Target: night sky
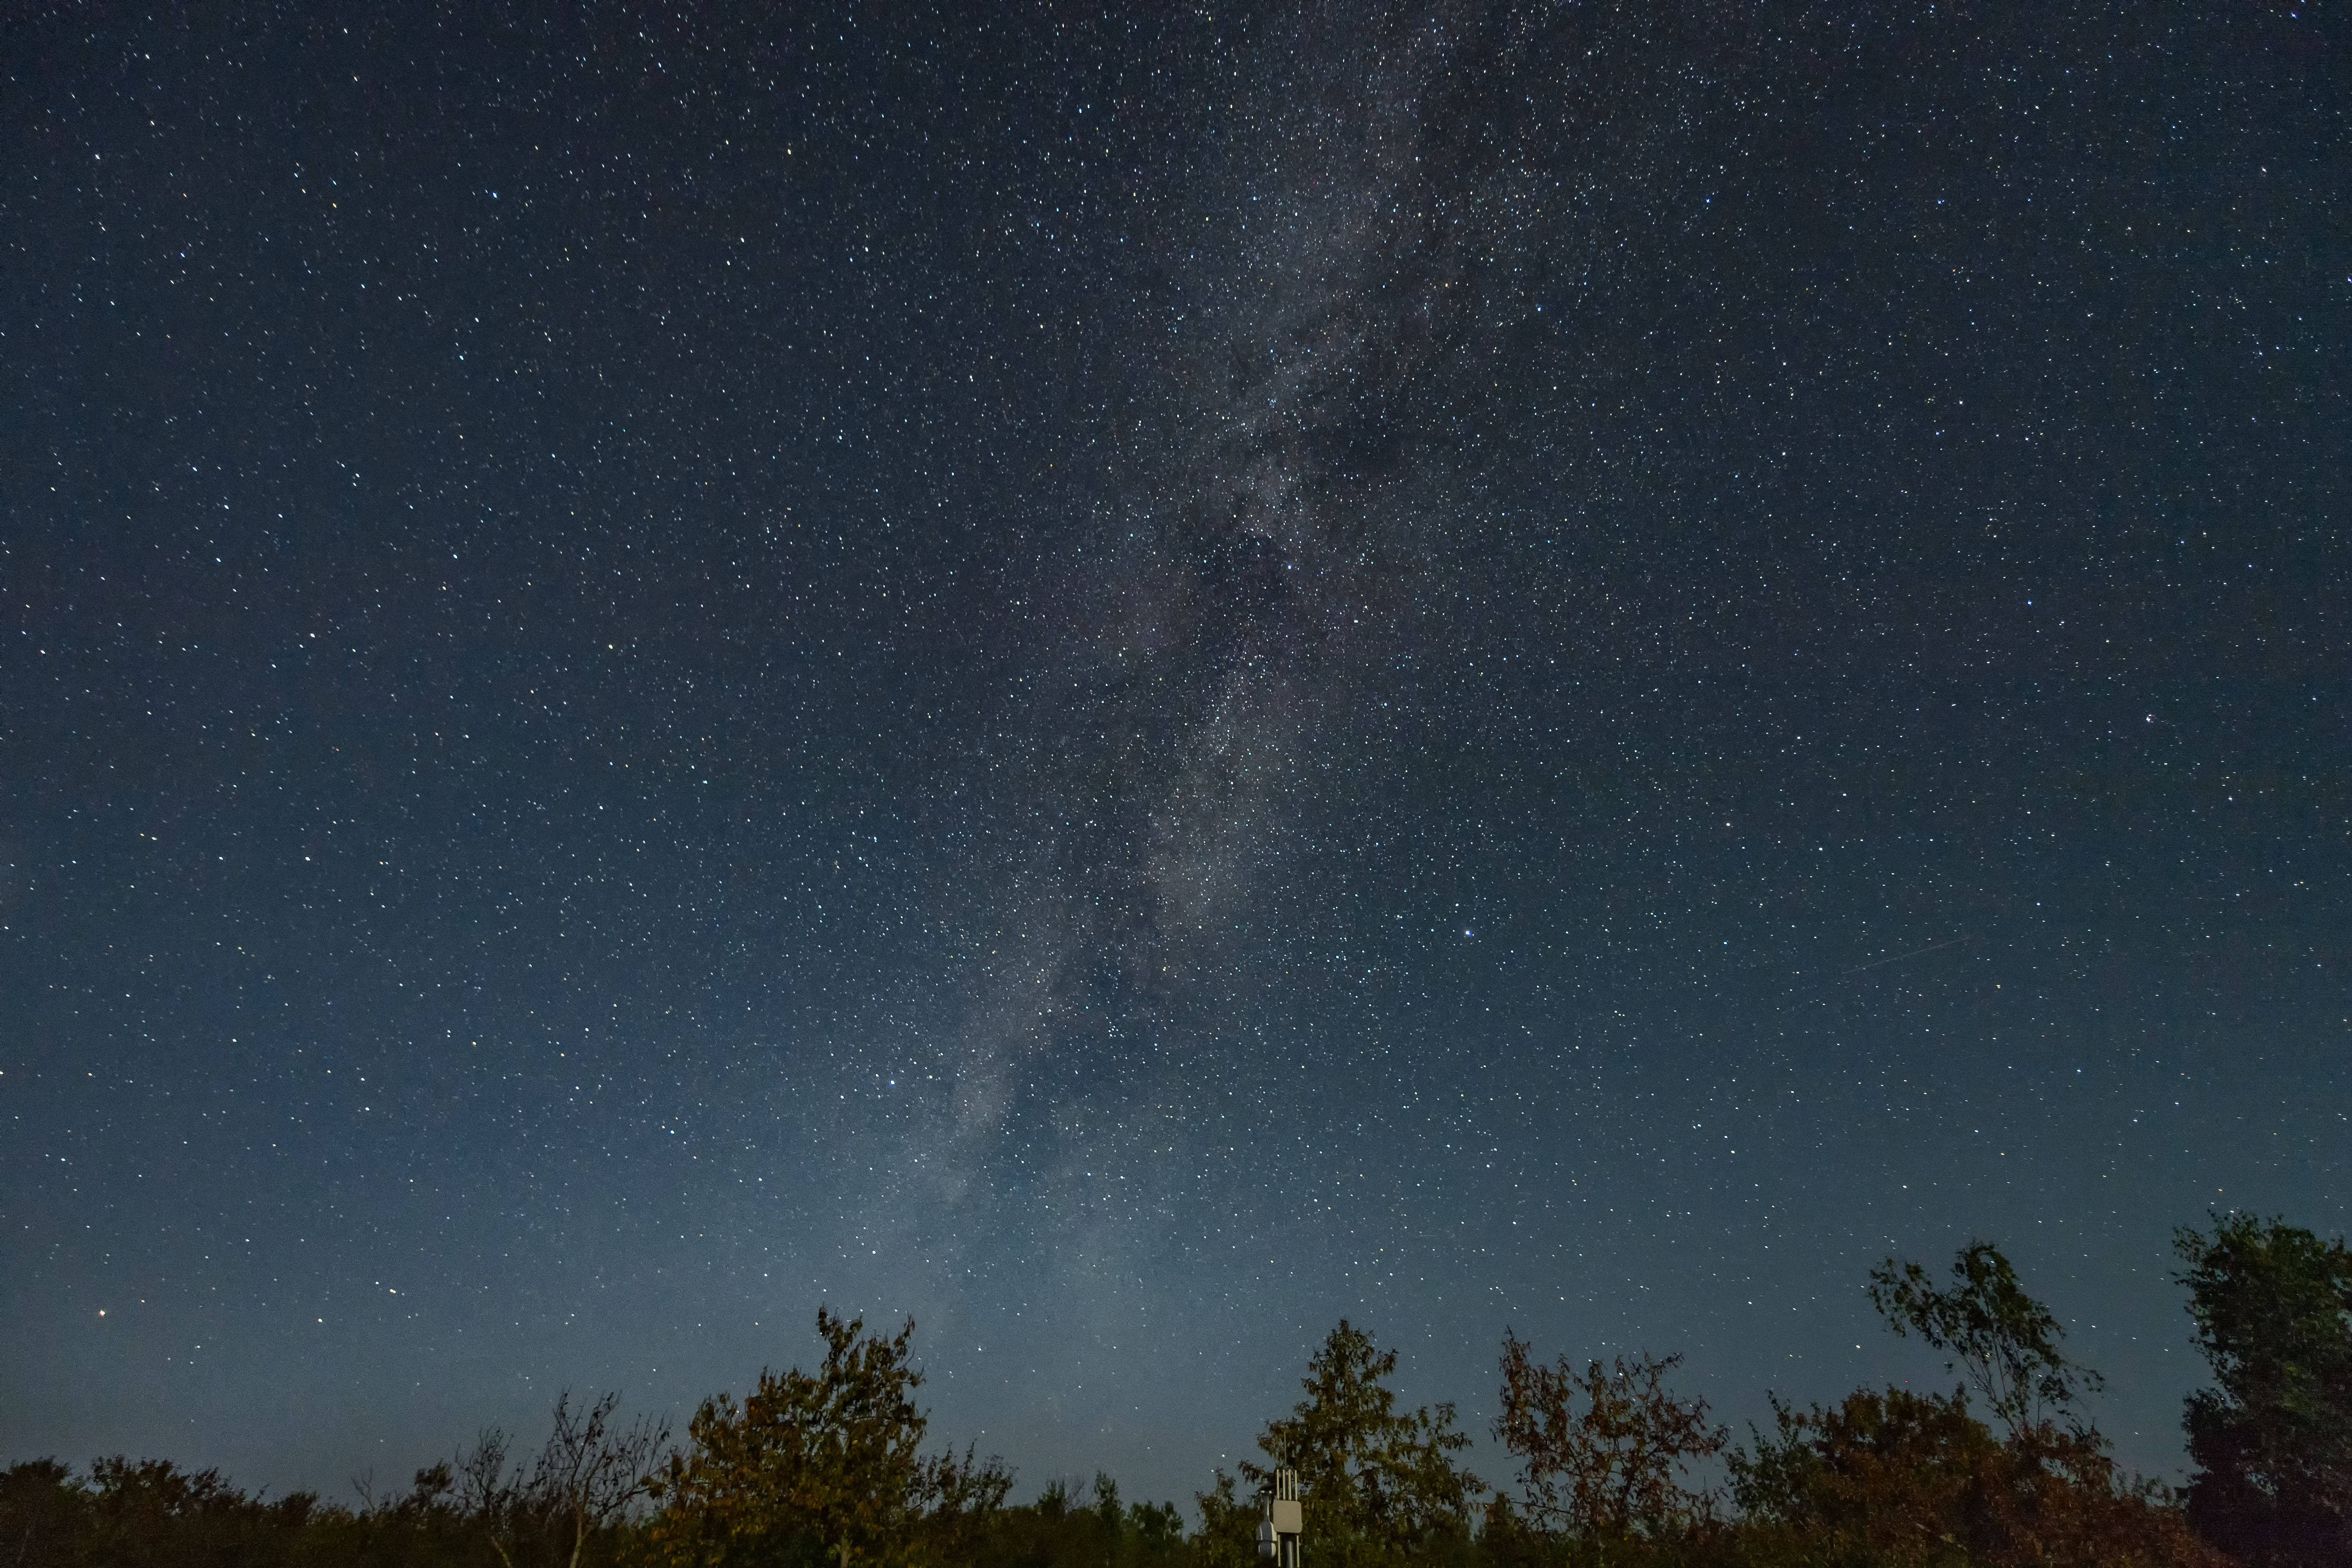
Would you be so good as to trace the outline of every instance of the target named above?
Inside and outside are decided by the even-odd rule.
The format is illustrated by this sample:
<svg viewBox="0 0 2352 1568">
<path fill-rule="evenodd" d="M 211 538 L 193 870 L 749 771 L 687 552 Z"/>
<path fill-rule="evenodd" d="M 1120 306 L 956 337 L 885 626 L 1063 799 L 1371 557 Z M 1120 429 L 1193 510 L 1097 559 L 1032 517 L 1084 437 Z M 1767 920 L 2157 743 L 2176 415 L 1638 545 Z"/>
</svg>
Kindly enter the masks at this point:
<svg viewBox="0 0 2352 1568">
<path fill-rule="evenodd" d="M 1672 1350 L 1727 1418 L 1941 1367 L 1878 1327 L 1860 1289 L 1871 1262 L 1999 1241 L 2111 1386 L 2092 1409 L 2129 1465 L 2178 1475 L 2179 1398 L 2199 1376 L 2168 1233 L 2240 1205 L 2334 1234 L 2352 1223 L 2351 142 L 2343 33 L 2292 4 L 1859 7 L 1582 3 L 1449 9 L 635 8 L 8 8 L 0 63 L 0 1459 L 152 1453 L 279 1489 L 398 1479 L 494 1421 L 533 1434 L 567 1385 L 668 1411 L 816 1353 L 815 1307 L 917 1321 L 936 1436 L 1000 1452 L 1035 1486 L 1104 1467 L 1134 1496 L 1188 1497 L 1294 1399 L 1308 1352 L 1343 1314 L 1402 1351 L 1401 1391 L 1488 1420 L 1507 1325 L 1548 1355 Z"/>
</svg>

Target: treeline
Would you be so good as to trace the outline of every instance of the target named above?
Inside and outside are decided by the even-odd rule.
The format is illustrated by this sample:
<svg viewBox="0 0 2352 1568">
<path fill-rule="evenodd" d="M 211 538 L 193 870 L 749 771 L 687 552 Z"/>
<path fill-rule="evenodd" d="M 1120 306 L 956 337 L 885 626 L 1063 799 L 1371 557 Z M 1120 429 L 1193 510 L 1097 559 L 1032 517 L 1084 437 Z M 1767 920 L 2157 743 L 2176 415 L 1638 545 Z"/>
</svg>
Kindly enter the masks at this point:
<svg viewBox="0 0 2352 1568">
<path fill-rule="evenodd" d="M 18 1464 L 0 1476 L 0 1568 L 290 1568 L 311 1564 L 519 1568 L 1258 1568 L 1259 1499 L 1279 1467 L 1297 1471 L 1305 1505 L 1305 1559 L 1321 1568 L 1789 1568 L 1803 1565 L 2178 1565 L 2181 1568 L 2352 1568 L 2352 1254 L 2284 1223 L 2231 1215 L 2179 1236 L 2189 1314 L 2213 1376 L 2185 1410 L 2192 1479 L 2181 1492 L 2121 1473 L 2084 1404 L 2101 1380 L 2063 1353 L 2063 1329 L 1990 1244 L 1962 1248 L 1945 1280 L 1892 1258 L 1871 1274 L 1869 1296 L 1892 1330 L 1942 1352 L 1957 1384 L 1948 1393 L 1863 1388 L 1828 1405 L 1773 1404 L 1773 1426 L 1736 1444 L 1702 1398 L 1675 1392 L 1676 1355 L 1549 1362 L 1507 1330 L 1493 1436 L 1515 1469 L 1494 1483 L 1469 1471 L 1454 1405 L 1402 1410 L 1389 1384 L 1398 1357 L 1344 1320 L 1310 1362 L 1301 1401 L 1257 1438 L 1265 1462 L 1215 1475 L 1190 1530 L 1173 1504 L 1126 1503 L 1108 1477 L 1011 1505 L 1012 1474 L 995 1458 L 928 1449 L 910 1324 L 888 1338 L 819 1310 L 827 1353 L 815 1372 L 763 1373 L 751 1393 L 705 1401 L 680 1441 L 658 1421 L 620 1422 L 612 1396 L 583 1406 L 560 1400 L 546 1441 L 524 1457 L 496 1429 L 395 1493 L 340 1505 L 303 1493 L 270 1501 L 164 1462 L 102 1458 L 79 1474 L 51 1459 Z"/>
</svg>

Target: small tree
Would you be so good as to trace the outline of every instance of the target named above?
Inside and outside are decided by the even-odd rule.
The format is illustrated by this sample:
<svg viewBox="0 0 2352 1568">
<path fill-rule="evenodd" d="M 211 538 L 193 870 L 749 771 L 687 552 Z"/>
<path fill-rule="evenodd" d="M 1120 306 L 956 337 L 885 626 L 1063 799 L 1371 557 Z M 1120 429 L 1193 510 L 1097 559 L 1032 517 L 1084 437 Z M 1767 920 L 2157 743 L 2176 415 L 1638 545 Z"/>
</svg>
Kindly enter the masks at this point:
<svg viewBox="0 0 2352 1568">
<path fill-rule="evenodd" d="M 1920 1264 L 1888 1258 L 1871 1272 L 1868 1297 L 1898 1338 L 1915 1331 L 1933 1348 L 1948 1352 L 1948 1369 L 1962 1372 L 2013 1437 L 2059 1414 L 2071 1415 L 2078 1396 L 2105 1387 L 2098 1374 L 2069 1362 L 2056 1347 L 2064 1331 L 2046 1307 L 2023 1291 L 2013 1268 L 1994 1245 L 1979 1239 L 1960 1249 L 1954 1260 L 1951 1289 L 1936 1289 Z M 2088 1431 L 2087 1424 L 2075 1420 L 2076 1431 Z"/>
<path fill-rule="evenodd" d="M 611 1424 L 618 1395 L 609 1393 L 583 1412 L 572 1412 L 568 1391 L 559 1398 L 551 1431 L 529 1483 L 530 1492 L 570 1528 L 569 1568 L 578 1568 L 590 1533 L 606 1530 L 625 1519 L 646 1491 L 670 1434 L 667 1422 L 643 1415 L 625 1429 Z"/>
<path fill-rule="evenodd" d="M 913 1402 L 924 1376 L 911 1363 L 911 1320 L 895 1338 L 864 1337 L 863 1320 L 845 1321 L 820 1308 L 816 1325 L 828 1348 L 820 1372 L 761 1373 L 757 1389 L 739 1405 L 726 1394 L 704 1403 L 689 1425 L 689 1452 L 673 1455 L 649 1488 L 664 1505 L 649 1541 L 656 1560 L 676 1564 L 736 1563 L 750 1557 L 807 1551 L 833 1568 L 897 1568 L 952 1546 L 970 1523 L 1001 1506 L 1012 1479 L 998 1461 L 921 1454 L 928 1417 Z"/>
<path fill-rule="evenodd" d="M 1521 1463 L 1519 1480 L 1526 1521 L 1544 1534 L 1571 1533 L 1601 1542 L 1678 1533 L 1704 1521 L 1712 1512 L 1712 1495 L 1685 1480 L 1689 1466 L 1723 1451 L 1728 1435 L 1708 1422 L 1706 1399 L 1678 1400 L 1664 1381 L 1681 1362 L 1680 1354 L 1591 1361 L 1580 1376 L 1564 1356 L 1552 1367 L 1535 1363 L 1528 1344 L 1507 1331 L 1501 1360 L 1501 1412 L 1495 1424 L 1495 1435 Z"/>
<path fill-rule="evenodd" d="M 2352 1563 L 2352 1258 L 2342 1238 L 2325 1243 L 2310 1230 L 2242 1215 L 2216 1217 L 2210 1237 L 2186 1226 L 2175 1237 L 2197 1334 L 2218 1386 L 2190 1394 L 2186 1415 L 2190 1458 L 2198 1468 L 2187 1491 L 2189 1518 L 2215 1545 L 2257 1564 L 2293 1565 Z"/>
<path fill-rule="evenodd" d="M 1261 1489 L 1271 1485 L 1274 1468 L 1295 1468 L 1323 1545 L 1318 1549 L 1321 1561 L 1345 1560 L 1358 1549 L 1410 1551 L 1436 1534 L 1466 1535 L 1471 1497 L 1486 1489 L 1475 1476 L 1457 1468 L 1453 1458 L 1471 1439 L 1456 1429 L 1454 1406 L 1449 1403 L 1402 1414 L 1385 1380 L 1395 1372 L 1397 1352 L 1378 1350 L 1370 1334 L 1342 1320 L 1314 1357 L 1302 1384 L 1307 1395 L 1288 1416 L 1269 1423 L 1257 1441 L 1270 1464 L 1242 1463 L 1243 1475 Z"/>
<path fill-rule="evenodd" d="M 1240 1496 L 1234 1477 L 1220 1468 L 1213 1471 L 1212 1488 L 1193 1495 L 1202 1526 L 1192 1541 L 1192 1557 L 1198 1568 L 1255 1568 L 1255 1534 L 1259 1516 L 1255 1503 Z"/>
<path fill-rule="evenodd" d="M 583 1410 L 574 1411 L 568 1390 L 560 1395 L 549 1437 L 530 1472 L 508 1466 L 509 1438 L 501 1429 L 488 1428 L 453 1466 L 436 1467 L 459 1516 L 485 1533 L 504 1568 L 541 1562 L 580 1568 L 592 1542 L 626 1521 L 646 1496 L 670 1432 L 667 1423 L 645 1415 L 623 1429 L 612 1422 L 619 1396 L 609 1393 Z"/>
</svg>

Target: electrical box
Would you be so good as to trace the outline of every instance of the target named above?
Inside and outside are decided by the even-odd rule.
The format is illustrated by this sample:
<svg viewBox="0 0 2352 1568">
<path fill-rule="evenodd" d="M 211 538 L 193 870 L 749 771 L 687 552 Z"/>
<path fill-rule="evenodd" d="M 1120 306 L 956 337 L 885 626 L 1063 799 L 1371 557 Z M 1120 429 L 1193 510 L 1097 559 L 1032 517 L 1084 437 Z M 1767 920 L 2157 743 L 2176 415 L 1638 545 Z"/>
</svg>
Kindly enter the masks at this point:
<svg viewBox="0 0 2352 1568">
<path fill-rule="evenodd" d="M 1303 1510 L 1296 1470 L 1286 1467 L 1274 1471 L 1272 1487 L 1264 1498 L 1262 1517 L 1256 1538 L 1257 1554 L 1274 1568 L 1302 1568 Z"/>
</svg>

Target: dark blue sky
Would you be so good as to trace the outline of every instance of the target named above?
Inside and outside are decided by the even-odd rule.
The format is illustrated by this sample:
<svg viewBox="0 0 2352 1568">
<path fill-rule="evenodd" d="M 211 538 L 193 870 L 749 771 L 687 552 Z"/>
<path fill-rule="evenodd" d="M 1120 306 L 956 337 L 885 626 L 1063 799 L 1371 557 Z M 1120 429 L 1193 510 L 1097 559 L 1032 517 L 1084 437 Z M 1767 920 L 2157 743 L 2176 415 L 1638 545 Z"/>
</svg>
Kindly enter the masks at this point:
<svg viewBox="0 0 2352 1568">
<path fill-rule="evenodd" d="M 1403 1351 L 1403 1391 L 1486 1419 L 1507 1324 L 1548 1355 L 1672 1349 L 1725 1415 L 1939 1369 L 1874 1326 L 1859 1287 L 1872 1261 L 1997 1239 L 2111 1385 L 2095 1412 L 2128 1463 L 2170 1475 L 2194 1363 L 2167 1238 L 2218 1205 L 2341 1231 L 2352 1194 L 2352 727 L 2346 722 L 2352 156 L 2340 40 L 2293 6 L 1936 7 L 1897 23 L 1819 7 L 1576 5 L 1116 18 L 1092 10 L 449 13 L 16 14 L 0 33 L 0 1318 L 4 1456 L 157 1453 L 283 1488 L 404 1474 L 493 1420 L 531 1430 L 567 1384 L 671 1410 L 813 1352 L 815 1306 L 918 1320 L 940 1436 L 1001 1450 L 1030 1485 L 1103 1466 L 1134 1495 L 1186 1496 L 1291 1401 L 1309 1348 L 1344 1313 Z"/>
</svg>

